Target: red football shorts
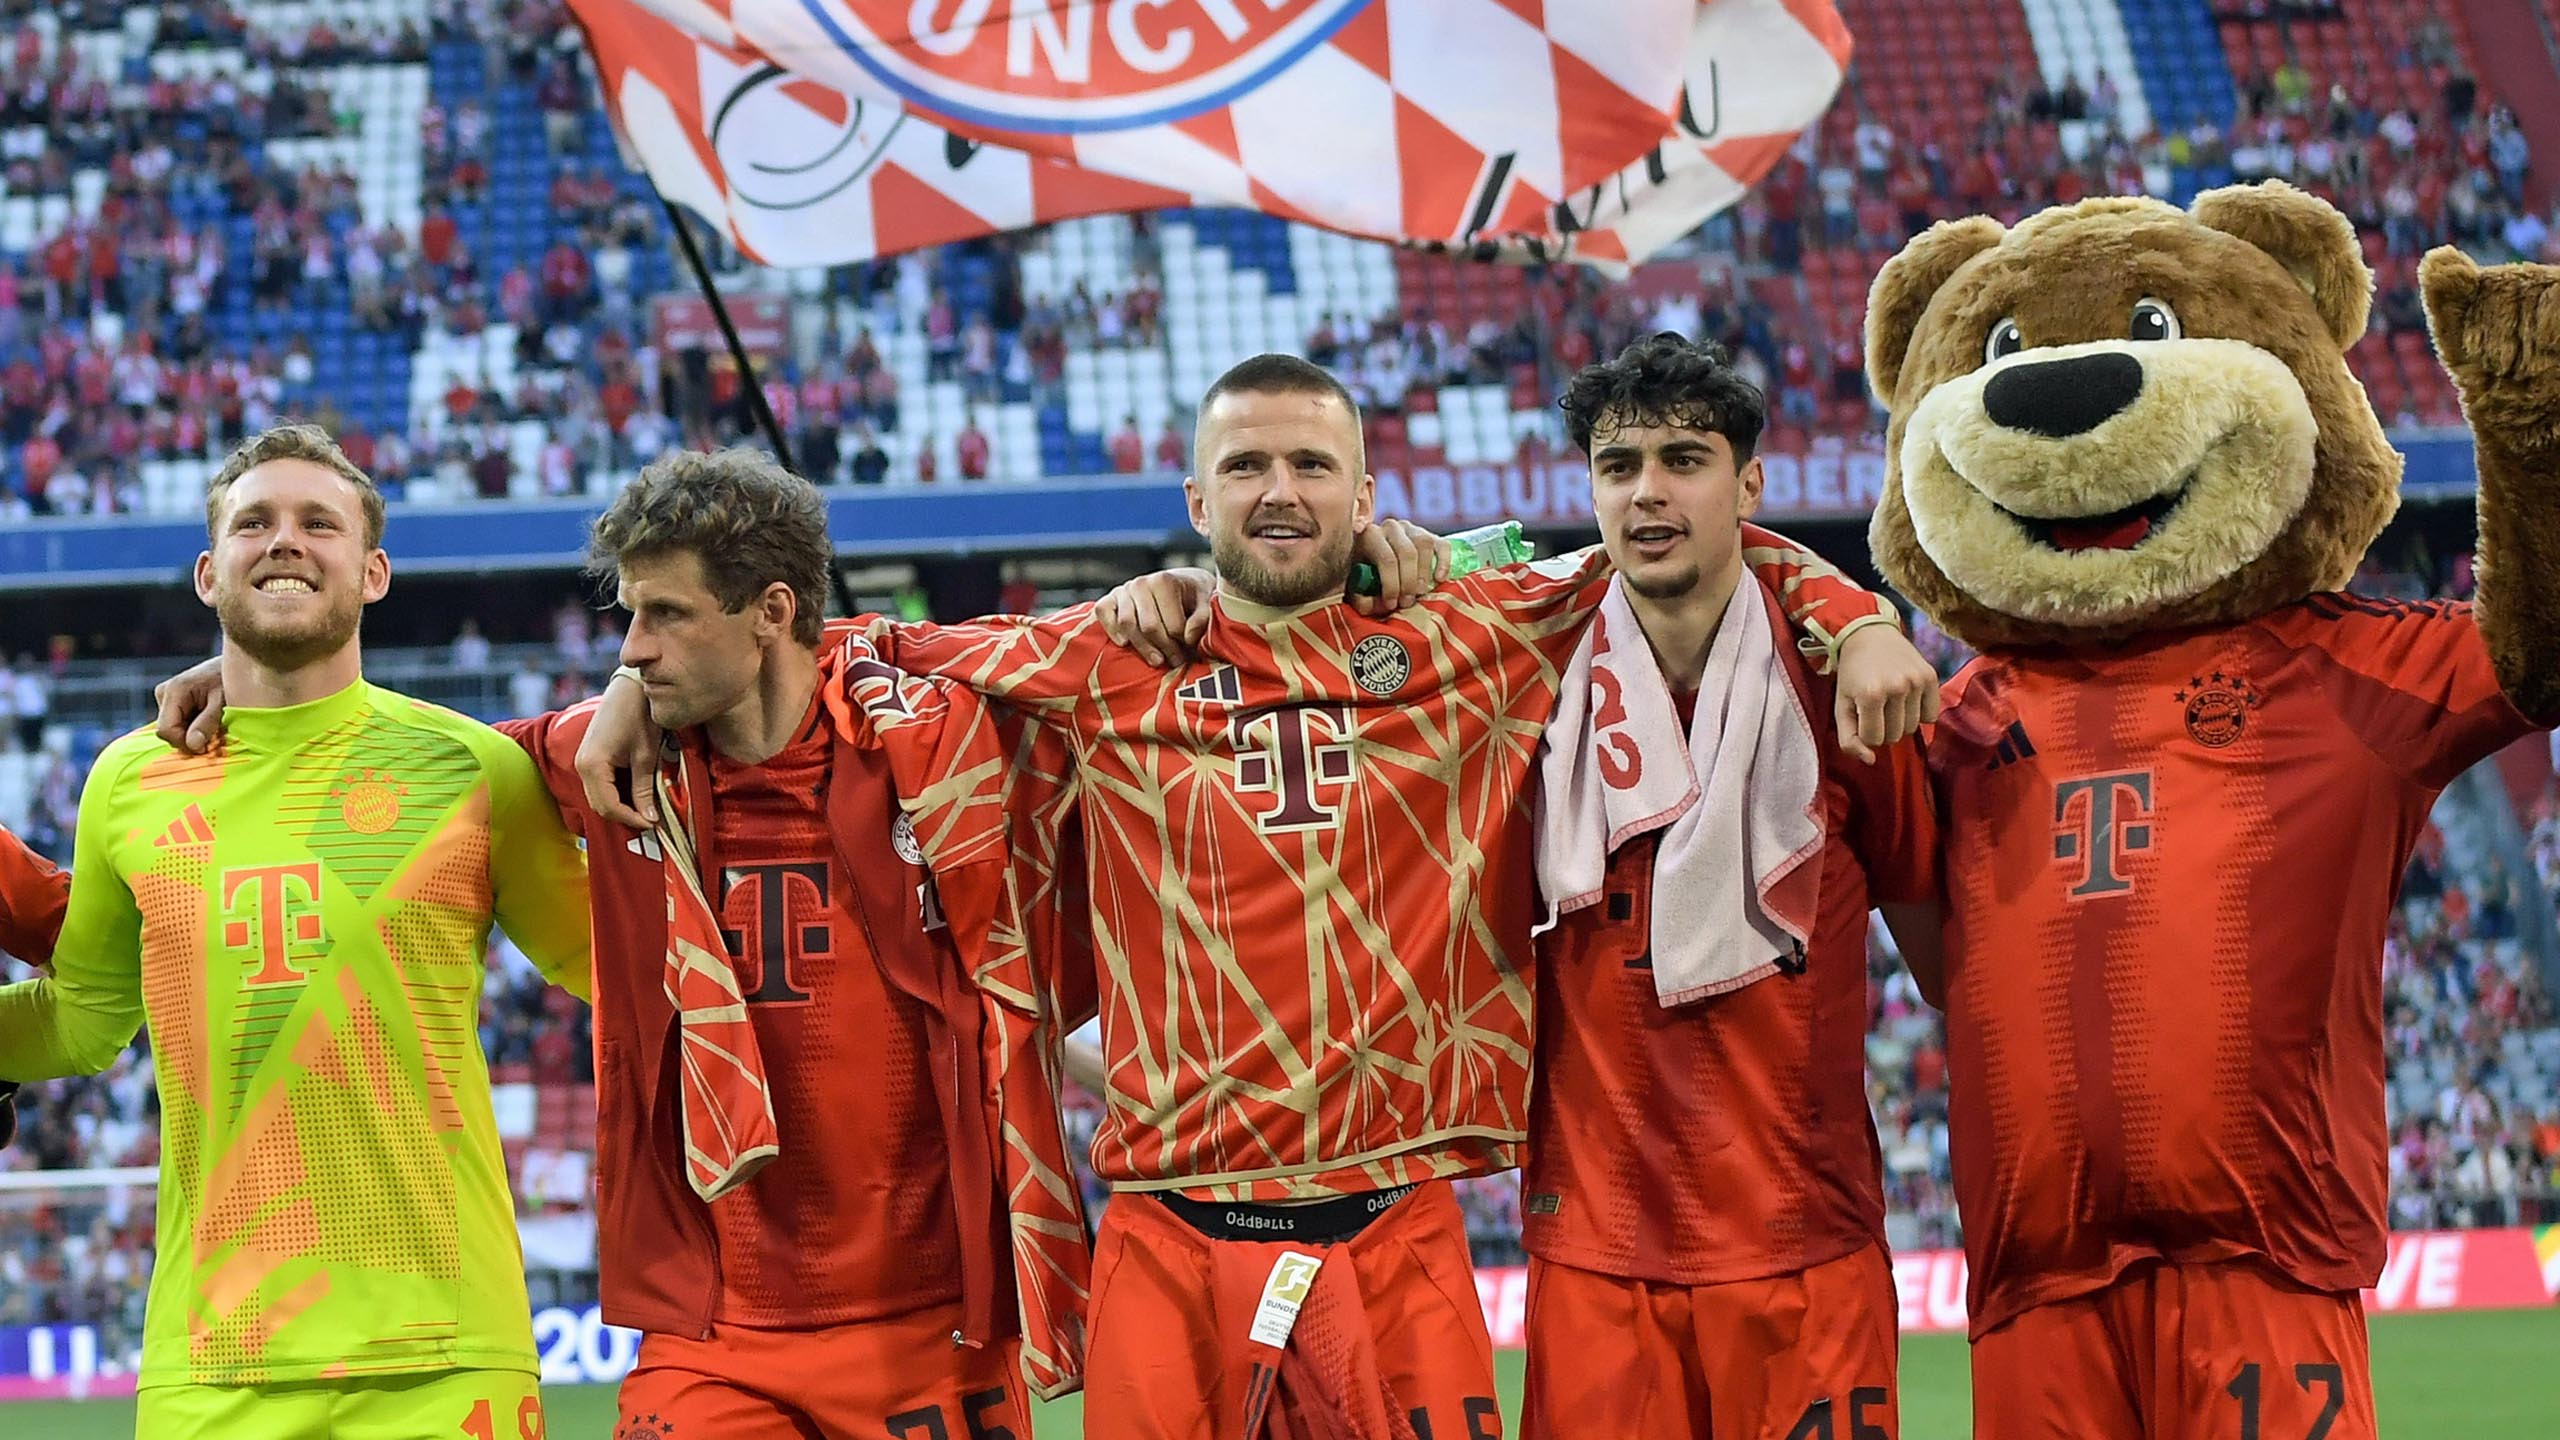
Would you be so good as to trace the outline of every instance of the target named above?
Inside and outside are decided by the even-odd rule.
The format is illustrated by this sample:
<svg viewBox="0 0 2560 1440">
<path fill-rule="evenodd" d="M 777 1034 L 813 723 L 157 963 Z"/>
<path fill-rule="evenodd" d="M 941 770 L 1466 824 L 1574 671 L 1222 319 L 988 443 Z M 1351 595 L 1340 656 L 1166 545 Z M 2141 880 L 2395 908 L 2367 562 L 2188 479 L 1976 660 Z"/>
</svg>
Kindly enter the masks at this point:
<svg viewBox="0 0 2560 1440">
<path fill-rule="evenodd" d="M 1781 1437 L 1881 1440 L 1898 1438 L 1897 1305 L 1890 1264 L 1881 1247 L 1868 1247 L 1836 1260 L 1771 1278 L 1694 1286 L 1621 1278 L 1531 1258 L 1525 1318 L 1527 1365 L 1522 1440 L 1683 1440 L 1776 1440 Z"/>
<path fill-rule="evenodd" d="M 957 1302 L 895 1317 L 822 1328 L 786 1330 L 720 1325 L 704 1340 L 654 1333 L 643 1336 L 635 1367 L 622 1383 L 615 1440 L 806 1440 L 813 1436 L 875 1436 L 890 1440 L 959 1440 L 1002 1428 L 1021 1440 L 1031 1437 L 1030 1412 L 1012 1341 L 971 1349 L 952 1340 L 962 1312 Z"/>
<path fill-rule="evenodd" d="M 2203 1265 L 2153 1264 L 2128 1272 L 2105 1290 L 2032 1308 L 1976 1340 L 1972 1348 L 1976 1436 L 2018 1440 L 2225 1440 L 2240 1435 L 2275 1440 L 2372 1440 L 2377 1435 L 2361 1296 L 2306 1289 L 2258 1261 L 2239 1260 Z"/>
<path fill-rule="evenodd" d="M 1212 1238 L 1154 1196 L 1132 1192 L 1115 1196 L 1104 1213 L 1097 1244 L 1087 1353 L 1085 1427 L 1093 1440 L 1497 1440 L 1502 1428 L 1494 1394 L 1490 1340 L 1476 1291 L 1461 1213 L 1446 1181 L 1416 1186 L 1345 1240 Z M 1192 1207 L 1263 1220 L 1302 1207 Z M 1271 1324 L 1290 1311 L 1286 1337 L 1274 1347 Z"/>
</svg>

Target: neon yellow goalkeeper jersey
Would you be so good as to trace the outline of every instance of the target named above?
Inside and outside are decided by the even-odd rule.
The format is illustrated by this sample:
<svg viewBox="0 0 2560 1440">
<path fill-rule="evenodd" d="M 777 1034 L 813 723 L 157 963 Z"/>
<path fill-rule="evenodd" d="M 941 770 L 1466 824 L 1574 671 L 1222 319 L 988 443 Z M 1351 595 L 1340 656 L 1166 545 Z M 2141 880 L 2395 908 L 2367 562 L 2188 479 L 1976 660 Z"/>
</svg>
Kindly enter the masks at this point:
<svg viewBox="0 0 2560 1440">
<path fill-rule="evenodd" d="M 588 997 L 591 972 L 584 859 L 520 748 L 475 720 L 362 683 L 293 708 L 228 710 L 226 743 L 216 755 L 186 757 L 144 732 L 121 737 L 102 752 L 83 793 L 69 909 L 50 977 L 0 989 L 0 1078 L 30 1079 L 104 1069 L 149 1018 L 163 1116 L 158 1238 L 140 1383 L 237 1385 L 472 1368 L 537 1370 L 517 1233 L 476 1025 L 492 917 L 549 977 Z"/>
</svg>

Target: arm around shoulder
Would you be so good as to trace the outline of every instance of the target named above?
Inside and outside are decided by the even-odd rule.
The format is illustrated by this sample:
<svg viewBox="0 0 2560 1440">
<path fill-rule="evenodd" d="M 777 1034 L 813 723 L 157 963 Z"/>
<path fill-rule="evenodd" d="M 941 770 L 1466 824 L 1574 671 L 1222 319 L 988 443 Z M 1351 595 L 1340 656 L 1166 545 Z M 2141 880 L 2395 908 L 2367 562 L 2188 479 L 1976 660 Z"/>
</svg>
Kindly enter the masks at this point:
<svg viewBox="0 0 2560 1440">
<path fill-rule="evenodd" d="M 511 740 L 501 740 L 483 747 L 484 770 L 490 790 L 489 867 L 494 920 L 546 977 L 584 1000 L 593 999 L 593 971 L 586 859 L 531 758 Z"/>
<path fill-rule="evenodd" d="M 1847 638 L 1874 626 L 1889 626 L 1899 633 L 1899 616 L 1889 600 L 1856 584 L 1816 552 L 1779 533 L 1746 521 L 1742 526 L 1744 560 L 1764 586 L 1776 595 L 1791 625 L 1803 635 L 1803 650 L 1827 674 L 1836 667 Z"/>
<path fill-rule="evenodd" d="M 1066 708 L 1088 690 L 1096 669 L 1121 652 L 1106 635 L 1091 601 L 1043 617 L 997 616 L 951 625 L 871 617 L 852 632 L 877 660 L 909 673 L 949 679 L 991 699 L 1034 710 Z M 845 680 L 859 678 L 847 667 Z"/>
</svg>

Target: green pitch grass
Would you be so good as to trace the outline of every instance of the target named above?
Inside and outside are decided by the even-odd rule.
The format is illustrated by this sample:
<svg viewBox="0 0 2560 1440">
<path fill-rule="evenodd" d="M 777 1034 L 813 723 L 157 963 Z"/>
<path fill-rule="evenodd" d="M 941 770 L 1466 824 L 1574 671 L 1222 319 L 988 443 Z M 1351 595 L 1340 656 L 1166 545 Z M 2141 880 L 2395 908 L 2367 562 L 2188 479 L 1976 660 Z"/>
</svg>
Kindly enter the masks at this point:
<svg viewBox="0 0 2560 1440">
<path fill-rule="evenodd" d="M 2378 1316 L 2370 1322 L 2379 1418 L 2386 1438 L 2547 1433 L 2560 1403 L 2560 1307 L 2536 1310 Z M 1966 1355 L 1960 1336 L 1915 1336 L 1904 1339 L 1901 1440 L 1963 1440 L 1971 1434 Z M 0 1434 L 56 1440 L 123 1440 L 132 1435 L 133 1409 L 129 1402 L 93 1401 L 0 1405 Z M 600 1385 L 546 1389 L 550 1440 L 609 1440 L 614 1414 L 612 1391 Z M 1082 1406 L 1072 1400 L 1040 1407 L 1035 1440 L 1078 1440 Z M 1521 1358 L 1515 1351 L 1496 1356 L 1509 1433 L 1515 1433 Z"/>
</svg>

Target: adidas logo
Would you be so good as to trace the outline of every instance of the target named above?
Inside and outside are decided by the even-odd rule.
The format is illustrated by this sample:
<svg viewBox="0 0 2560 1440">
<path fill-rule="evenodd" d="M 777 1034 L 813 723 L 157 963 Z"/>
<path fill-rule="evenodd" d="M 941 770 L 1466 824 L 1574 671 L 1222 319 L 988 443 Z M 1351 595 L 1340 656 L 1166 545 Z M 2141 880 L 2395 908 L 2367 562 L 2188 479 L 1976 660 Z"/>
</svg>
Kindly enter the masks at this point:
<svg viewBox="0 0 2560 1440">
<path fill-rule="evenodd" d="M 1995 772 L 2009 765 L 2035 756 L 2037 751 L 2029 739 L 2022 722 L 2013 720 L 2004 732 L 1994 751 L 1993 756 L 1984 766 L 1984 770 Z"/>
<path fill-rule="evenodd" d="M 1177 699 L 1184 702 L 1206 704 L 1216 703 L 1233 704 L 1240 702 L 1240 676 L 1234 664 L 1221 665 L 1203 677 L 1179 687 L 1176 693 Z"/>
<path fill-rule="evenodd" d="M 214 834 L 197 804 L 191 802 L 153 842 L 156 848 L 188 848 L 210 846 L 214 839 Z"/>
<path fill-rule="evenodd" d="M 663 862 L 663 849 L 656 835 L 652 833 L 637 836 L 626 842 L 626 850 L 653 862 Z"/>
</svg>

